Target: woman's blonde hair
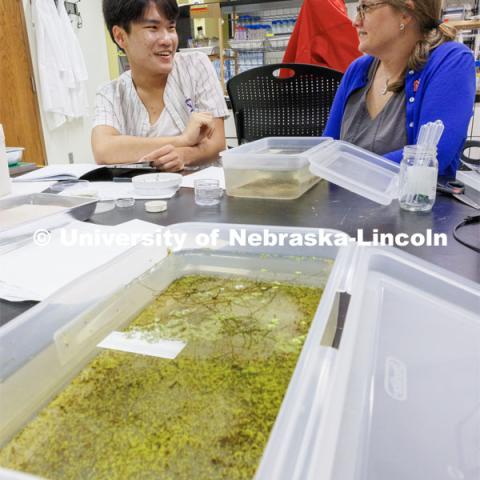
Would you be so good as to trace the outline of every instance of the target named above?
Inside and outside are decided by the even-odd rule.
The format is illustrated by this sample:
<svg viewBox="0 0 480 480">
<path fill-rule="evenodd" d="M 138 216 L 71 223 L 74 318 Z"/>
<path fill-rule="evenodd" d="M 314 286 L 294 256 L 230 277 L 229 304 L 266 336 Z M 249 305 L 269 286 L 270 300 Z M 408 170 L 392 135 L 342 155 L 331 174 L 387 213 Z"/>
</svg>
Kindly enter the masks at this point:
<svg viewBox="0 0 480 480">
<path fill-rule="evenodd" d="M 413 0 L 413 9 L 410 3 L 405 0 L 388 0 L 388 4 L 395 8 L 408 13 L 416 20 L 423 38 L 417 42 L 408 60 L 407 69 L 420 70 L 427 61 L 431 51 L 443 43 L 454 40 L 457 34 L 456 28 L 440 21 L 441 11 L 441 0 Z M 397 92 L 403 89 L 404 81 L 392 83 L 388 90 Z"/>
</svg>

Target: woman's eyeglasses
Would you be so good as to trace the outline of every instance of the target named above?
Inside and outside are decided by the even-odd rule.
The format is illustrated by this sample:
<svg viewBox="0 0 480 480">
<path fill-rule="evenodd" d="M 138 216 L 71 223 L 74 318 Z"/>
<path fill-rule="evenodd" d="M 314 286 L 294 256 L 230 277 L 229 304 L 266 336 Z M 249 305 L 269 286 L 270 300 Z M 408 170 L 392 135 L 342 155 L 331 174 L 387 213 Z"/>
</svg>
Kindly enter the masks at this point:
<svg viewBox="0 0 480 480">
<path fill-rule="evenodd" d="M 380 1 L 378 2 L 374 2 L 370 3 L 360 4 L 356 7 L 357 15 L 359 16 L 361 20 L 364 20 L 366 14 L 375 8 L 379 6 L 388 4 L 388 2 L 384 1 Z"/>
</svg>

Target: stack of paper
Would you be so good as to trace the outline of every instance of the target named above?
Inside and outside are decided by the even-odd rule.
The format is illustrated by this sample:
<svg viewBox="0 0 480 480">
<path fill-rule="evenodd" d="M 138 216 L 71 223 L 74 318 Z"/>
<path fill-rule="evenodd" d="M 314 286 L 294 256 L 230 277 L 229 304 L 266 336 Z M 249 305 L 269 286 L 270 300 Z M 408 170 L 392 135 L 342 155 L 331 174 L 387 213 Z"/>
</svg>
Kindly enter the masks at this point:
<svg viewBox="0 0 480 480">
<path fill-rule="evenodd" d="M 20 176 L 13 179 L 14 182 L 26 182 L 49 181 L 72 180 L 77 180 L 86 174 L 97 169 L 102 168 L 102 165 L 90 164 L 62 164 L 60 165 L 49 165 L 39 169 Z"/>
<path fill-rule="evenodd" d="M 49 235 L 44 233 L 40 240 L 43 246 L 36 244 L 32 241 L 27 244 L 23 243 L 19 247 L 0 256 L 0 297 L 10 301 L 43 300 L 61 288 L 82 275 L 106 263 L 131 248 L 145 237 L 162 231 L 163 227 L 139 220 L 134 220 L 115 226 L 104 226 L 76 221 L 63 228 L 52 231 Z M 167 249 L 155 246 L 151 250 L 151 254 L 145 259 L 146 265 L 133 265 L 131 271 L 139 275 L 159 261 L 167 254 Z"/>
<path fill-rule="evenodd" d="M 38 180 L 40 181 L 28 182 L 12 182 L 12 188 L 10 194 L 2 198 L 2 200 L 13 197 L 22 195 L 26 195 L 43 192 L 56 182 L 52 181 L 47 182 Z"/>
</svg>

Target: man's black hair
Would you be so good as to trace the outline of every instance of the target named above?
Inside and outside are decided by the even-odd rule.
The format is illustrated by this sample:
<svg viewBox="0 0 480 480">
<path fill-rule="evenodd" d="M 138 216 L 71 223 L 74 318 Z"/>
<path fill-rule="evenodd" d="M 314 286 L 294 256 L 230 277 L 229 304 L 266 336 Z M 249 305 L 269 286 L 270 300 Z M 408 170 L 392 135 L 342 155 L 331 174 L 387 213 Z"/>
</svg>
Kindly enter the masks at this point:
<svg viewBox="0 0 480 480">
<path fill-rule="evenodd" d="M 113 41 L 115 42 L 112 31 L 115 25 L 123 28 L 129 34 L 131 23 L 142 19 L 151 2 L 153 3 L 162 14 L 170 21 L 176 21 L 179 13 L 179 9 L 176 0 L 103 0 L 103 14 L 108 30 Z"/>
</svg>

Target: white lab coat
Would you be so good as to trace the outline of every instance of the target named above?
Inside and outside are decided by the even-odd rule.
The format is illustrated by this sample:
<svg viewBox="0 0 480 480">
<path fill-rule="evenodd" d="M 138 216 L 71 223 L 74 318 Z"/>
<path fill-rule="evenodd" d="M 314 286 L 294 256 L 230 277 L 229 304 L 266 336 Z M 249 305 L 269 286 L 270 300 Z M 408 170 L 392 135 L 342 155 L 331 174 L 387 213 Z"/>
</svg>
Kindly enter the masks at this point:
<svg viewBox="0 0 480 480">
<path fill-rule="evenodd" d="M 63 35 L 66 42 L 65 45 L 66 51 L 68 52 L 67 59 L 69 66 L 70 74 L 69 78 L 73 79 L 73 85 L 69 83 L 69 91 L 73 118 L 79 118 L 88 115 L 88 105 L 86 83 L 88 80 L 88 75 L 82 51 L 77 37 L 74 31 L 65 7 L 64 0 L 58 0 L 58 12 L 61 24 L 63 28 Z"/>
<path fill-rule="evenodd" d="M 73 31 L 64 7 L 63 0 L 59 0 L 59 10 L 63 12 L 59 13 L 53 0 L 34 0 L 32 14 L 35 28 L 41 104 L 47 120 L 48 127 L 52 130 L 61 126 L 68 120 L 86 115 L 87 111 L 86 91 L 85 82 L 88 77 L 80 47 Z M 63 13 L 64 11 L 71 28 L 68 32 Z"/>
</svg>

